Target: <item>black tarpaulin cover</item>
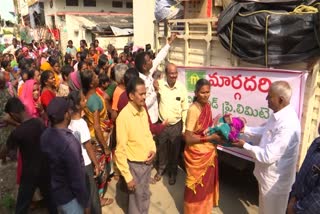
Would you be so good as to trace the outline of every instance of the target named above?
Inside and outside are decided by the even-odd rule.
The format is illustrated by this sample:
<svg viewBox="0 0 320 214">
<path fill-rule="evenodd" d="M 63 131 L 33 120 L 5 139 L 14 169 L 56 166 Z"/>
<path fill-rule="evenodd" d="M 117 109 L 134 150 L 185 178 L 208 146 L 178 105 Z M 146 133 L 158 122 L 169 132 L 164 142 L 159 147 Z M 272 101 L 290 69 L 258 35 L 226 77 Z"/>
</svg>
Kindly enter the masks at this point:
<svg viewBox="0 0 320 214">
<path fill-rule="evenodd" d="M 320 6 L 319 0 L 300 1 L 286 0 L 278 1 L 256 0 L 254 1 L 240 1 L 232 3 L 220 14 L 218 25 L 218 32 L 219 38 L 223 46 L 233 54 L 246 61 L 266 65 L 272 65 L 287 64 L 297 62 L 318 56 L 320 57 L 320 14 L 317 10 Z"/>
</svg>

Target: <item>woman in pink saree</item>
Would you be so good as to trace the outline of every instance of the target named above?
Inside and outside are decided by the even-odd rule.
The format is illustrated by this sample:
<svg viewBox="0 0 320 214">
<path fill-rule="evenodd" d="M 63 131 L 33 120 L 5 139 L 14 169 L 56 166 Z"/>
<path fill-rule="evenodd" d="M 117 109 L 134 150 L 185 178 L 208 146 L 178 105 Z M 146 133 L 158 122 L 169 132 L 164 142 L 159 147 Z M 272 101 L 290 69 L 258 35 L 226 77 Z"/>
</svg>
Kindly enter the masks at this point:
<svg viewBox="0 0 320 214">
<path fill-rule="evenodd" d="M 40 102 L 40 87 L 38 83 L 33 79 L 30 79 L 25 82 L 20 95 L 19 97 L 23 104 L 24 104 L 26 112 L 30 117 L 37 118 L 41 117 L 42 113 L 43 113 L 43 109 Z M 19 151 L 18 150 L 17 161 L 18 161 L 17 168 L 17 184 L 20 184 L 20 182 L 22 171 L 22 159 Z"/>
<path fill-rule="evenodd" d="M 40 87 L 38 83 L 33 79 L 28 79 L 24 84 L 24 86 L 19 97 L 23 104 L 25 105 L 26 111 L 29 115 L 30 116 L 35 118 L 36 117 L 40 117 L 43 109 L 40 102 Z"/>
</svg>

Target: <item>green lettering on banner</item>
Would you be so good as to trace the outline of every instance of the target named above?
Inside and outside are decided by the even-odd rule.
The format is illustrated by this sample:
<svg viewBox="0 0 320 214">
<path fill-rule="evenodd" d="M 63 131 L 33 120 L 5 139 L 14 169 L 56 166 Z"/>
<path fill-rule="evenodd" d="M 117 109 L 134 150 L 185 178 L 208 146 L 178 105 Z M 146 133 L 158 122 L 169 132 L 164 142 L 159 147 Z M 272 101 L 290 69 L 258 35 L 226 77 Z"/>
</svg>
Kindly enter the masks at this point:
<svg viewBox="0 0 320 214">
<path fill-rule="evenodd" d="M 186 70 L 185 73 L 186 75 L 187 89 L 189 92 L 194 92 L 196 83 L 199 79 L 204 78 L 205 78 L 206 72 L 207 71 L 199 70 L 200 71 L 194 70 Z"/>
</svg>

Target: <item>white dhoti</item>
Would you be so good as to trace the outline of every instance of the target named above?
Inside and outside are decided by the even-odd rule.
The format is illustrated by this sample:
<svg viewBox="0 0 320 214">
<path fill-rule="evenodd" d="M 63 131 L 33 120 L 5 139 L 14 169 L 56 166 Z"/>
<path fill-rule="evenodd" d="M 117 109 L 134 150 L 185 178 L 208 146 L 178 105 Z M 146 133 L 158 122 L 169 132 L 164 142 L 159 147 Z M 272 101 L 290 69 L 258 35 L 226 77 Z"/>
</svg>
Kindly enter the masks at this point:
<svg viewBox="0 0 320 214">
<path fill-rule="evenodd" d="M 289 197 L 289 193 L 285 194 L 281 193 L 277 194 L 272 192 L 264 193 L 263 194 L 259 186 L 259 214 L 286 214 L 286 211 L 288 203 Z"/>
</svg>

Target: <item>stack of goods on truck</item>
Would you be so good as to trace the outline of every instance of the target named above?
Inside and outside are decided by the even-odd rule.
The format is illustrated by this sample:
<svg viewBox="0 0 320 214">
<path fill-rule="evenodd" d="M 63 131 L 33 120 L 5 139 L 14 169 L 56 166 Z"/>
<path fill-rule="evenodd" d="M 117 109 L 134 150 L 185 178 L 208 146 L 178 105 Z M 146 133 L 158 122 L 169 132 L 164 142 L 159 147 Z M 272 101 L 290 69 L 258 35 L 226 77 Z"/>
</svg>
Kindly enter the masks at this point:
<svg viewBox="0 0 320 214">
<path fill-rule="evenodd" d="M 244 0 L 240 2 L 234 2 L 227 7 L 220 15 L 217 29 L 220 41 L 224 47 L 234 55 L 243 60 L 268 66 L 292 63 L 309 59 L 320 55 L 320 14 L 319 12 L 320 4 L 319 0 L 288 0 L 277 1 L 269 0 L 256 0 L 254 1 Z"/>
</svg>

